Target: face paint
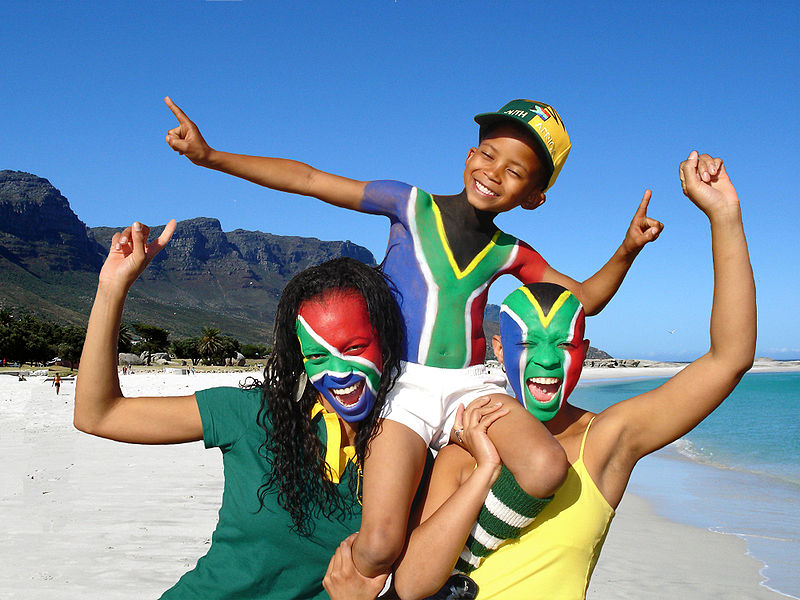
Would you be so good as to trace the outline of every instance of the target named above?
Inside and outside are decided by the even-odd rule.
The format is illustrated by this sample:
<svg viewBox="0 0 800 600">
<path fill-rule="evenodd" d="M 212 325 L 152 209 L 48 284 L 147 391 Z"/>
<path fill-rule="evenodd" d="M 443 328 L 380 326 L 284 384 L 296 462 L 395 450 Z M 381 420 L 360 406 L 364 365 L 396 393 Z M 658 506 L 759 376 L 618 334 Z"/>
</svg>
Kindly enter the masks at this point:
<svg viewBox="0 0 800 600">
<path fill-rule="evenodd" d="M 518 400 L 535 416 L 541 421 L 548 421 L 554 417 L 577 383 L 581 372 L 584 356 L 584 345 L 583 341 L 585 320 L 583 310 L 577 298 L 568 291 L 564 291 L 546 314 L 537 300 L 527 287 L 523 287 L 511 293 L 502 304 L 500 320 L 504 362 L 509 381 Z"/>
<path fill-rule="evenodd" d="M 300 343 L 305 369 L 310 381 L 340 416 L 347 422 L 356 422 L 366 418 L 374 405 L 380 381 L 382 360 L 380 342 L 370 323 L 365 301 L 356 291 L 347 291 L 340 293 L 336 292 L 302 303 L 296 322 L 296 332 Z"/>
</svg>

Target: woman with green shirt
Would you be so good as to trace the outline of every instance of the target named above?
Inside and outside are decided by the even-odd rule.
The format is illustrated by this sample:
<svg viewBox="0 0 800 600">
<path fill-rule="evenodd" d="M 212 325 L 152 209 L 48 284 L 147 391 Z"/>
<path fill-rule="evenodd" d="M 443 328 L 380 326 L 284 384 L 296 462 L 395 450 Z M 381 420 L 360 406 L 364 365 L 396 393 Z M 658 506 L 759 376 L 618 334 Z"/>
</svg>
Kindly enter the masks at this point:
<svg viewBox="0 0 800 600">
<path fill-rule="evenodd" d="M 279 302 L 275 321 L 274 348 L 264 372 L 264 380 L 243 388 L 212 388 L 188 396 L 132 398 L 122 396 L 117 373 L 117 338 L 124 301 L 132 284 L 169 240 L 177 224 L 172 220 L 157 239 L 147 245 L 149 229 L 138 222 L 115 236 L 100 276 L 78 375 L 75 405 L 75 427 L 93 435 L 129 443 L 169 444 L 203 440 L 206 446 L 222 450 L 225 482 L 219 519 L 208 553 L 161 598 L 250 599 L 328 598 L 321 585 L 327 566 L 340 541 L 359 529 L 360 517 L 360 468 L 375 430 L 385 397 L 399 371 L 402 327 L 396 304 L 381 272 L 351 259 L 339 259 L 305 270 L 290 281 Z M 384 583 L 381 578 L 363 581 L 363 587 L 376 593 Z"/>
</svg>

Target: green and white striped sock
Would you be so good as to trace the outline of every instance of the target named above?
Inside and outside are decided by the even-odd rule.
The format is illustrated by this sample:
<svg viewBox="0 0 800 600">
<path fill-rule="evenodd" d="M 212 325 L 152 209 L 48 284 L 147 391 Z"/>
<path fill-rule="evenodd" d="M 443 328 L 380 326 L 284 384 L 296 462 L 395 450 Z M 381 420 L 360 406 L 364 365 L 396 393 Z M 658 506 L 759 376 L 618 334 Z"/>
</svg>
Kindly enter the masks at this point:
<svg viewBox="0 0 800 600">
<path fill-rule="evenodd" d="M 479 566 L 484 558 L 499 546 L 504 540 L 518 538 L 521 531 L 530 523 L 553 498 L 540 499 L 530 496 L 521 488 L 510 471 L 503 464 L 499 477 L 492 487 L 479 514 L 478 519 L 471 531 L 465 546 L 456 564 L 454 571 L 467 574 Z"/>
</svg>

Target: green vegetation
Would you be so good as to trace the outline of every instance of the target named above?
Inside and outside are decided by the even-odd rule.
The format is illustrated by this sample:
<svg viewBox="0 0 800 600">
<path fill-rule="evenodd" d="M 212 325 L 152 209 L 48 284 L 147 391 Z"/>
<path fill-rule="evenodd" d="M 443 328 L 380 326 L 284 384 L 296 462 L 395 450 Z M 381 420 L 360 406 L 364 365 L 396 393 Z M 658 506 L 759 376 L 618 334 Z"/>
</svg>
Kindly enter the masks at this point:
<svg viewBox="0 0 800 600">
<path fill-rule="evenodd" d="M 147 363 L 149 366 L 152 353 L 161 352 L 166 352 L 169 347 L 169 332 L 165 329 L 155 326 L 142 323 L 134 323 L 132 325 L 136 333 L 141 337 L 141 341 L 136 346 L 137 353 L 148 352 L 147 359 Z"/>
<path fill-rule="evenodd" d="M 65 364 L 72 368 L 77 364 L 82 350 L 86 332 L 81 328 L 70 325 L 62 326 L 56 323 L 38 319 L 30 315 L 15 316 L 11 310 L 3 309 L 0 312 L 0 360 L 4 360 L 7 365 L 13 363 L 37 365 L 44 365 L 56 356 L 60 357 Z"/>
<path fill-rule="evenodd" d="M 85 338 L 85 328 L 73 325 L 64 325 L 27 314 L 18 315 L 14 309 L 0 308 L 0 366 L 4 358 L 7 366 L 28 364 L 36 366 L 45 366 L 55 358 L 60 358 L 60 362 L 71 369 L 77 367 Z M 191 360 L 193 365 L 222 366 L 239 353 L 249 359 L 263 359 L 271 350 L 265 346 L 254 344 L 241 345 L 238 339 L 223 335 L 219 329 L 211 327 L 203 328 L 201 336 L 169 341 L 170 332 L 163 328 L 143 323 L 121 324 L 118 342 L 119 352 L 148 353 L 167 352 L 180 359 Z"/>
</svg>

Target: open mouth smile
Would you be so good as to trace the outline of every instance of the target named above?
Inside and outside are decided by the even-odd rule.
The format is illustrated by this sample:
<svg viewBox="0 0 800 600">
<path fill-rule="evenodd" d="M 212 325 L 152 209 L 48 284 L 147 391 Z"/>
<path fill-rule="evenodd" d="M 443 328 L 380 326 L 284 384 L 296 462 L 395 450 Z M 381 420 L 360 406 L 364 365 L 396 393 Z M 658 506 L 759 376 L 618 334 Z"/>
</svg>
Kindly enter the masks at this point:
<svg viewBox="0 0 800 600">
<path fill-rule="evenodd" d="M 329 388 L 331 394 L 335 400 L 345 407 L 349 407 L 355 405 L 361 397 L 365 384 L 365 380 L 362 379 L 357 382 L 349 386 L 342 388 Z"/>
<path fill-rule="evenodd" d="M 475 188 L 477 192 L 485 196 L 494 197 L 500 196 L 491 190 L 476 179 L 473 179 Z"/>
<path fill-rule="evenodd" d="M 561 388 L 563 379 L 554 377 L 531 377 L 526 382 L 527 388 L 533 398 L 539 403 L 545 404 L 551 401 Z"/>
</svg>

